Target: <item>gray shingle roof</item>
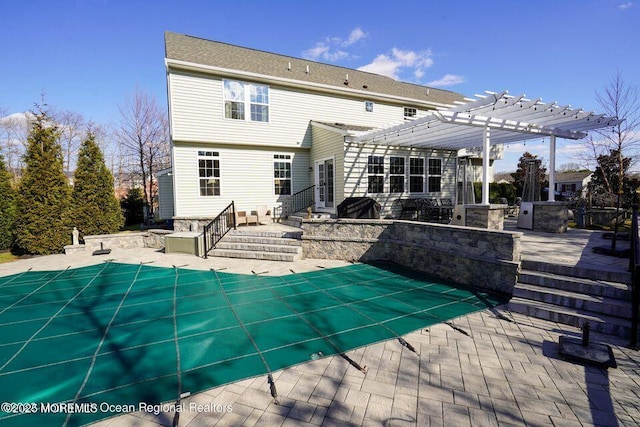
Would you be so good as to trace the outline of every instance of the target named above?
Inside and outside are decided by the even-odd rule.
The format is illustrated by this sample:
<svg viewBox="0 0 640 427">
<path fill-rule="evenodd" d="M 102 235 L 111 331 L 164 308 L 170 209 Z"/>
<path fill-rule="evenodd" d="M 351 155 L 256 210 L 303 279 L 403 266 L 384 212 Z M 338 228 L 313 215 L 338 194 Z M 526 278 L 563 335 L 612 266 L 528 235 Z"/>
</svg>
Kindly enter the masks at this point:
<svg viewBox="0 0 640 427">
<path fill-rule="evenodd" d="M 369 92 L 373 95 L 380 94 L 414 99 L 418 101 L 436 104 L 451 104 L 464 99 L 463 95 L 454 92 L 398 81 L 385 76 L 278 54 L 223 43 L 170 32 L 165 32 L 166 59 L 229 69 L 294 80 L 301 82 L 333 86 L 337 89 L 351 89 Z M 344 84 L 348 74 L 348 85 Z"/>
</svg>

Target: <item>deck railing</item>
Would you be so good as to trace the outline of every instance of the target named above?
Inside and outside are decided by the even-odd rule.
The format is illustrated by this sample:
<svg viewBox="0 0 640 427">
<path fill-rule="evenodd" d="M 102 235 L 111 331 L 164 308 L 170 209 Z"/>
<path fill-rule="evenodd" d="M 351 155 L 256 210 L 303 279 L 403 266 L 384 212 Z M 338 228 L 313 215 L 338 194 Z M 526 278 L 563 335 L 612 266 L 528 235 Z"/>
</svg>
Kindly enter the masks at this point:
<svg viewBox="0 0 640 427">
<path fill-rule="evenodd" d="M 632 222 L 630 256 L 630 269 L 632 276 L 632 310 L 631 333 L 630 346 L 633 348 L 637 348 L 638 344 L 638 330 L 640 303 L 640 236 L 638 226 L 638 210 L 637 207 L 633 209 Z"/>
<path fill-rule="evenodd" d="M 223 237 L 225 235 L 232 229 L 236 229 L 236 225 L 235 206 L 233 200 L 220 214 L 204 227 L 204 242 L 203 244 L 204 258 L 207 258 L 209 253 Z"/>
<path fill-rule="evenodd" d="M 311 206 L 315 203 L 315 185 L 313 185 L 295 193 L 284 200 L 281 206 L 275 208 L 274 213 L 275 218 L 280 219 L 287 219 L 290 215 L 305 209 Z"/>
</svg>

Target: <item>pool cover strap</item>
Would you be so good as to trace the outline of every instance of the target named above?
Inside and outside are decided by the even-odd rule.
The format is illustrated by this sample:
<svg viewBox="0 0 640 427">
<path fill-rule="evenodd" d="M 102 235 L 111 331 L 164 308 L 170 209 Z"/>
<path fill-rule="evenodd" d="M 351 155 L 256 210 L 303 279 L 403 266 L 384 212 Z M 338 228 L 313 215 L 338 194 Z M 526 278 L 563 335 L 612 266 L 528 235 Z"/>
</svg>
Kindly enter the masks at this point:
<svg viewBox="0 0 640 427">
<path fill-rule="evenodd" d="M 270 367 L 256 343 L 254 339 L 238 315 L 226 292 L 222 283 L 219 279 L 215 269 L 211 269 L 215 276 L 220 286 L 220 291 L 234 316 L 239 325 L 243 330 L 253 346 L 261 360 L 268 374 L 268 382 L 270 386 L 270 391 L 276 405 L 280 405 L 277 396 L 277 392 Z"/>
</svg>

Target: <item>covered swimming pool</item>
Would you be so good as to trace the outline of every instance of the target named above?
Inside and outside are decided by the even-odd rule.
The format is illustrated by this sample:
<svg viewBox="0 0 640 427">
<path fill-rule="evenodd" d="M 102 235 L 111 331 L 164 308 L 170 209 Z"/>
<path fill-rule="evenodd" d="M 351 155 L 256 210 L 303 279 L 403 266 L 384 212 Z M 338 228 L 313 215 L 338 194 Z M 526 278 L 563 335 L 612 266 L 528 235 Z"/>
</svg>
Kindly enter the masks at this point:
<svg viewBox="0 0 640 427">
<path fill-rule="evenodd" d="M 423 275 L 414 274 L 394 265 L 364 264 L 270 277 L 258 271 L 251 274 L 234 274 L 219 270 L 197 270 L 106 262 L 88 267 L 42 272 L 29 271 L 0 278 L 0 391 L 3 401 L 16 403 L 2 408 L 0 419 L 3 425 L 81 425 L 114 415 L 114 404 L 127 407 L 176 401 L 180 394 L 197 392 L 242 379 L 263 375 L 317 358 L 338 354 L 380 341 L 400 338 L 398 345 L 412 346 L 401 338 L 404 334 L 502 303 L 500 297 Z"/>
</svg>

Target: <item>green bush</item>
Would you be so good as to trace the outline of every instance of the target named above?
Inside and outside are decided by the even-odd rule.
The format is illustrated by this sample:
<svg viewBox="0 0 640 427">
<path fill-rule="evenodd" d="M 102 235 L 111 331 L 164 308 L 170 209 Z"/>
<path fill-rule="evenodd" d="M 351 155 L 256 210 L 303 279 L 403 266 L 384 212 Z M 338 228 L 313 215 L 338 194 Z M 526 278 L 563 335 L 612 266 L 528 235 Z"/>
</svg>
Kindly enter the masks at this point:
<svg viewBox="0 0 640 427">
<path fill-rule="evenodd" d="M 131 188 L 127 193 L 127 195 L 122 199 L 120 203 L 125 219 L 125 225 L 133 225 L 142 223 L 144 220 L 144 208 L 145 204 L 142 189 L 138 188 Z"/>
<path fill-rule="evenodd" d="M 514 185 L 510 183 L 489 183 L 489 201 L 493 203 L 497 202 L 501 198 L 506 198 L 509 204 L 514 204 L 516 197 L 516 189 Z M 476 203 L 480 203 L 482 200 L 482 182 L 474 182 L 474 194 L 476 199 Z"/>
</svg>

